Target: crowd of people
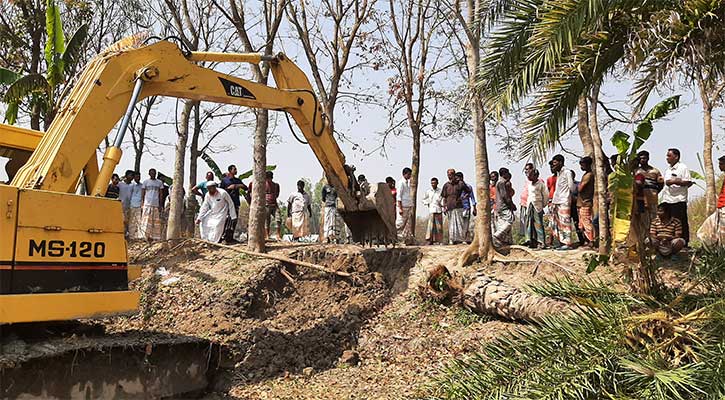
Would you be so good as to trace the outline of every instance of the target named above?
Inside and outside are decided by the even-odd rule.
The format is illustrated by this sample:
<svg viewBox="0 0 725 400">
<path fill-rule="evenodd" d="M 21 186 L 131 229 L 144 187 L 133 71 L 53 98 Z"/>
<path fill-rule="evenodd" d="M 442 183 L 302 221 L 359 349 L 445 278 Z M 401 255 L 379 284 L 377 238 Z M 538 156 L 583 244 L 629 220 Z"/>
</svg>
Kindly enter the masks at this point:
<svg viewBox="0 0 725 400">
<path fill-rule="evenodd" d="M 567 167 L 563 155 L 556 155 L 548 163 L 550 175 L 545 177 L 531 162 L 525 165 L 523 174 L 526 181 L 517 197 L 511 182 L 512 174 L 506 167 L 490 173 L 491 228 L 494 246 L 499 248 L 513 244 L 513 231 L 518 210 L 518 231 L 523 237 L 524 245 L 537 249 L 553 248 L 559 250 L 570 250 L 581 246 L 592 248 L 597 247 L 599 232 L 599 205 L 593 172 L 593 160 L 589 155 L 578 160 L 579 180 L 576 171 Z M 690 234 L 687 210 L 689 189 L 694 183 L 688 168 L 680 159 L 681 155 L 679 149 L 671 148 L 666 153 L 667 166 L 663 172 L 651 165 L 649 152 L 640 150 L 633 165 L 622 166 L 634 172 L 633 207 L 630 220 L 647 236 L 645 242 L 660 256 L 669 257 L 689 246 Z M 431 188 L 424 194 L 423 203 L 428 209 L 429 214 L 425 237 L 428 244 L 443 243 L 444 215 L 447 220 L 449 245 L 471 240 L 470 222 L 476 211 L 474 191 L 465 182 L 460 172 L 448 170 L 448 181 L 440 189 L 438 178 L 431 178 Z M 725 243 L 725 184 L 718 198 L 717 211 L 706 223 L 710 240 Z M 404 183 L 397 187 L 397 194 L 405 193 L 398 199 L 399 235 L 406 241 L 411 233 L 405 229 L 409 215 L 407 197 L 408 185 Z M 616 154 L 608 160 L 607 174 L 614 172 L 612 168 L 618 161 Z M 725 172 L 725 155 L 719 159 L 720 170 Z M 409 181 L 409 168 L 403 171 L 403 182 Z M 605 202 L 612 203 L 611 187 Z"/>
<path fill-rule="evenodd" d="M 518 230 L 527 246 L 536 249 L 554 248 L 560 250 L 568 250 L 582 246 L 594 248 L 598 241 L 598 203 L 593 172 L 593 159 L 587 156 L 577 160 L 581 176 L 578 180 L 576 172 L 567 166 L 563 155 L 556 155 L 548 162 L 550 175 L 545 177 L 532 163 L 525 164 L 523 172 L 526 181 L 517 197 L 511 181 L 513 174 L 505 167 L 490 173 L 491 228 L 494 246 L 498 248 L 513 244 L 513 230 L 518 215 Z M 648 236 L 646 242 L 662 256 L 671 256 L 689 245 L 690 233 L 688 221 L 688 190 L 693 184 L 689 169 L 680 160 L 680 150 L 673 148 L 666 153 L 667 168 L 663 172 L 651 165 L 648 151 L 639 151 L 635 165 L 627 166 L 634 171 L 634 198 L 632 218 Z M 462 173 L 449 168 L 446 182 L 441 186 L 437 177 L 430 178 L 430 188 L 425 191 L 421 201 L 429 213 L 424 239 L 428 245 L 470 243 L 473 238 L 473 221 L 477 213 L 475 192 Z M 121 200 L 126 224 L 126 235 L 133 239 L 159 240 L 163 237 L 170 188 L 159 179 L 152 168 L 142 183 L 138 171 L 127 171 L 122 179 L 115 173 L 105 195 Z M 201 205 L 195 219 L 201 238 L 215 242 L 238 243 L 234 236 L 242 198 L 251 203 L 252 183 L 248 187 L 237 176 L 236 166 L 230 165 L 219 183 L 212 172 L 207 172 L 204 180 L 193 186 L 190 193 L 201 198 Z M 413 195 L 411 185 L 412 170 L 404 167 L 400 181 L 388 176 L 386 181 L 395 203 L 397 235 L 406 244 L 415 244 Z M 295 241 L 311 234 L 312 198 L 301 179 L 296 191 L 288 197 L 285 224 Z M 342 242 L 351 240 L 350 230 L 340 222 L 338 211 L 338 192 L 328 180 L 320 192 L 322 215 L 320 238 L 327 242 Z M 281 239 L 283 220 L 279 207 L 280 185 L 274 181 L 274 172 L 268 171 L 265 178 L 266 237 L 270 238 L 273 221 L 276 226 L 276 237 Z M 725 239 L 725 185 L 718 198 L 718 211 L 709 222 L 710 236 Z M 363 174 L 357 180 L 359 189 L 364 196 L 370 192 L 370 186 Z M 719 159 L 721 171 L 725 171 L 725 155 Z M 609 161 L 614 165 L 618 160 L 613 156 Z"/>
</svg>

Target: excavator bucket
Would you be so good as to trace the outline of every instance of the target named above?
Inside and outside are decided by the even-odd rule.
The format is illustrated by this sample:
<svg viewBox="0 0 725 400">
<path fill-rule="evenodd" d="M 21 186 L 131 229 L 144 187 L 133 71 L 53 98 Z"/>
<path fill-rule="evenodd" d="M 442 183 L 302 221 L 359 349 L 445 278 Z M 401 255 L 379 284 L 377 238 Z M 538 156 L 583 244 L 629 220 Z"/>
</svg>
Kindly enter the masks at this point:
<svg viewBox="0 0 725 400">
<path fill-rule="evenodd" d="M 352 235 L 353 242 L 365 244 L 391 244 L 396 242 L 397 238 L 395 224 L 395 206 L 394 199 L 387 184 L 378 182 L 377 186 L 371 186 L 370 190 L 370 194 L 360 199 L 359 206 L 359 210 L 352 211 L 340 209 L 341 214 Z"/>
</svg>

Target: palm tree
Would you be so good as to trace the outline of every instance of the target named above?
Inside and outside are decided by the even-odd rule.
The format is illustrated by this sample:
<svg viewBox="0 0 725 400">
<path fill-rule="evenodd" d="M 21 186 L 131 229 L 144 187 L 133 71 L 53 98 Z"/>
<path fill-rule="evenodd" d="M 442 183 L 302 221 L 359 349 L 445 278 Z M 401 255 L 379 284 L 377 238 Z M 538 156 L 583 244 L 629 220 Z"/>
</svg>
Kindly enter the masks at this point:
<svg viewBox="0 0 725 400">
<path fill-rule="evenodd" d="M 7 106 L 5 117 L 5 121 L 11 124 L 15 124 L 22 104 L 24 103 L 32 110 L 31 114 L 36 113 L 42 117 L 45 130 L 50 125 L 63 98 L 63 92 L 59 92 L 67 82 L 67 78 L 74 70 L 80 58 L 82 49 L 88 33 L 88 26 L 85 24 L 79 27 L 67 43 L 63 30 L 60 11 L 54 0 L 48 0 L 46 10 L 46 31 L 45 60 L 47 69 L 45 75 L 34 73 L 24 75 L 4 68 L 0 68 L 0 85 L 9 85 L 3 97 L 3 101 Z"/>
<path fill-rule="evenodd" d="M 600 206 L 606 204 L 605 163 L 597 117 L 599 88 L 607 74 L 622 63 L 630 37 L 641 20 L 655 12 L 668 7 L 677 2 L 668 0 L 652 1 L 626 1 L 564 0 L 558 1 L 525 0 L 517 2 L 498 21 L 498 26 L 487 43 L 491 52 L 481 61 L 479 83 L 486 94 L 486 105 L 497 114 L 506 114 L 522 106 L 525 118 L 523 125 L 524 135 L 521 147 L 523 157 L 529 157 L 541 162 L 549 150 L 553 149 L 569 120 L 580 107 L 581 96 L 589 96 L 589 129 L 594 147 L 595 175 Z M 600 207 L 600 254 L 607 254 L 609 230 L 606 223 L 606 207 Z M 527 98 L 531 100 L 529 104 L 521 106 Z"/>
<path fill-rule="evenodd" d="M 725 2 L 721 0 L 709 1 L 688 0 L 676 3 L 675 7 L 653 14 L 648 20 L 644 21 L 633 36 L 630 60 L 633 66 L 640 71 L 640 77 L 635 87 L 634 94 L 638 111 L 642 108 L 652 90 L 668 80 L 672 75 L 677 74 L 686 78 L 687 82 L 698 87 L 703 109 L 704 141 L 703 151 L 706 186 L 706 201 L 708 214 L 714 212 L 716 195 L 715 178 L 712 157 L 713 138 L 712 123 L 713 108 L 721 102 L 725 83 L 725 30 L 723 26 L 725 19 Z"/>
</svg>

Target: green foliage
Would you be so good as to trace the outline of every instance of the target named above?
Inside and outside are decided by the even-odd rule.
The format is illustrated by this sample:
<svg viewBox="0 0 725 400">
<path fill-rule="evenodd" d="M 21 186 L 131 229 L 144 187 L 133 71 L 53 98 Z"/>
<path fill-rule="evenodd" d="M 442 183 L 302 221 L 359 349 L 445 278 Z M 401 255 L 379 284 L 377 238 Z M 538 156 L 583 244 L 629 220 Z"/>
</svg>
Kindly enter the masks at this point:
<svg viewBox="0 0 725 400">
<path fill-rule="evenodd" d="M 542 282 L 528 285 L 527 290 L 531 292 L 542 296 L 570 298 L 579 302 L 586 301 L 606 304 L 613 303 L 619 303 L 634 304 L 641 301 L 627 293 L 612 289 L 611 285 L 599 279 L 589 278 L 577 282 L 568 277 L 564 277 L 553 280 L 545 280 Z"/>
<path fill-rule="evenodd" d="M 510 334 L 483 345 L 477 353 L 452 361 L 437 378 L 430 389 L 431 399 L 515 399 L 519 400 L 558 399 L 647 399 L 658 400 L 681 399 L 722 399 L 725 394 L 725 302 L 722 297 L 700 296 L 701 307 L 693 311 L 682 305 L 672 304 L 670 308 L 660 310 L 658 303 L 646 304 L 624 293 L 617 292 L 601 281 L 591 280 L 576 283 L 567 278 L 533 285 L 528 289 L 542 295 L 570 297 L 583 307 L 573 314 L 553 316 L 543 319 L 538 325 L 518 327 Z M 722 274 L 723 254 L 721 250 L 701 259 L 708 271 L 718 270 Z"/>
<path fill-rule="evenodd" d="M 47 68 L 47 78 L 50 86 L 54 86 L 62 82 L 65 69 L 62 55 L 65 50 L 65 38 L 61 18 L 60 10 L 57 6 L 54 0 L 47 0 L 46 7 L 46 31 L 47 37 L 45 47 L 45 57 Z"/>
<path fill-rule="evenodd" d="M 629 232 L 629 220 L 631 219 L 633 186 L 634 182 L 634 170 L 633 166 L 636 160 L 638 151 L 653 132 L 653 122 L 664 117 L 679 106 L 680 94 L 665 99 L 658 103 L 646 114 L 644 118 L 636 127 L 632 135 L 619 131 L 612 136 L 611 142 L 617 148 L 621 161 L 615 166 L 614 171 L 609 178 L 610 191 L 614 193 L 614 232 L 613 237 L 615 241 L 622 241 Z"/>
<path fill-rule="evenodd" d="M 3 101 L 8 105 L 5 116 L 5 121 L 11 124 L 16 122 L 21 102 L 26 101 L 31 105 L 35 105 L 40 110 L 44 117 L 46 125 L 50 123 L 57 107 L 63 99 L 57 98 L 56 93 L 61 85 L 66 83 L 67 77 L 79 62 L 83 47 L 88 35 L 88 27 L 85 23 L 79 27 L 67 44 L 63 29 L 60 10 L 54 0 L 47 0 L 46 9 L 46 40 L 44 52 L 44 57 L 46 64 L 46 75 L 36 74 L 22 75 L 6 69 L 0 69 L 0 84 L 10 85 L 3 97 Z"/>
</svg>

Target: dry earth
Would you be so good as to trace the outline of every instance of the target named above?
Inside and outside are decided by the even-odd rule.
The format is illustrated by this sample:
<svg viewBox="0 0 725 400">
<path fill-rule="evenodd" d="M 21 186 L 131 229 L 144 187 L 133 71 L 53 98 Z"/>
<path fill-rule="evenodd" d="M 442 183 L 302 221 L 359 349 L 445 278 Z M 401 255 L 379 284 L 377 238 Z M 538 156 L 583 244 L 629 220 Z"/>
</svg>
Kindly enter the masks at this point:
<svg viewBox="0 0 725 400">
<path fill-rule="evenodd" d="M 105 321 L 107 332 L 121 333 L 152 331 L 201 337 L 221 345 L 218 369 L 206 398 L 279 399 L 398 399 L 423 397 L 432 379 L 455 357 L 472 352 L 484 342 L 506 333 L 515 323 L 479 316 L 457 308 L 449 308 L 422 300 L 417 294 L 417 287 L 433 265 L 444 264 L 463 275 L 481 267 L 489 274 L 518 288 L 542 280 L 569 276 L 576 280 L 585 276 L 584 251 L 559 252 L 550 250 L 530 253 L 515 249 L 507 257 L 518 261 L 495 264 L 484 268 L 478 264 L 458 272 L 453 266 L 462 246 L 407 247 L 391 249 L 365 249 L 354 246 L 272 246 L 272 253 L 321 264 L 329 268 L 353 273 L 352 280 L 271 260 L 251 257 L 202 243 L 187 241 L 182 243 L 134 244 L 129 248 L 134 262 L 143 268 L 142 278 L 133 285 L 143 293 L 141 312 L 133 317 L 116 318 Z M 592 276 L 622 288 L 621 267 L 600 267 Z M 685 261 L 665 266 L 664 276 L 675 282 Z"/>
</svg>

